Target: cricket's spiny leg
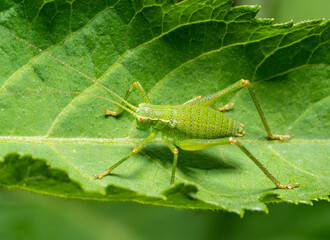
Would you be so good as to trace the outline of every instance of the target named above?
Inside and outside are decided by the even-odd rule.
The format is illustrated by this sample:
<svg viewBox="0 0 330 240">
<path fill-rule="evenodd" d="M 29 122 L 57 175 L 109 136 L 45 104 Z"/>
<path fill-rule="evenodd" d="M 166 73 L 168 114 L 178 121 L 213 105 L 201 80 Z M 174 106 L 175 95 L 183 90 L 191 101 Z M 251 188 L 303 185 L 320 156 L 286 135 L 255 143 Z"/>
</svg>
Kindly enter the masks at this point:
<svg viewBox="0 0 330 240">
<path fill-rule="evenodd" d="M 291 136 L 289 135 L 276 135 L 272 134 L 272 133 L 267 122 L 264 114 L 262 110 L 259 102 L 257 98 L 253 88 L 251 84 L 248 80 L 243 80 L 242 83 L 243 81 L 244 86 L 247 86 L 250 94 L 256 107 L 260 117 L 262 121 L 266 131 L 270 139 L 275 140 L 279 140 L 284 141 L 282 140 L 287 140 L 291 139 Z"/>
<path fill-rule="evenodd" d="M 144 89 L 140 83 L 141 82 L 134 82 L 130 87 L 126 93 L 125 98 L 123 99 L 127 100 L 131 93 L 134 89 L 137 89 L 140 95 L 145 103 L 151 103 L 151 102 L 147 94 Z M 117 116 L 121 113 L 123 109 L 120 106 L 117 111 L 110 111 L 106 109 L 104 109 L 106 115 L 109 116 Z M 124 104 L 123 102 L 122 104 Z"/>
<path fill-rule="evenodd" d="M 204 106 L 209 106 L 215 102 L 218 99 L 234 91 L 247 86 L 250 94 L 256 107 L 261 119 L 263 124 L 270 139 L 275 140 L 273 139 L 282 140 L 287 140 L 291 139 L 291 136 L 287 135 L 273 135 L 271 131 L 265 117 L 255 93 L 251 84 L 249 80 L 246 80 L 242 79 L 227 88 L 200 99 L 198 99 L 191 104 L 198 104 Z"/>
<path fill-rule="evenodd" d="M 282 185 L 262 164 L 262 163 L 257 160 L 236 138 L 230 137 L 229 138 L 213 139 L 189 139 L 181 141 L 177 143 L 176 143 L 181 149 L 191 151 L 203 149 L 213 146 L 219 145 L 234 144 L 240 148 L 261 170 L 278 188 L 283 189 L 291 189 L 296 186 L 300 186 L 298 182 L 291 184 L 286 185 Z"/>
<path fill-rule="evenodd" d="M 237 146 L 253 161 L 268 178 L 280 189 L 291 189 L 296 186 L 297 186 L 301 185 L 297 182 L 296 182 L 292 184 L 283 185 L 266 169 L 262 164 L 262 163 L 257 160 L 252 153 L 247 150 L 238 140 L 232 137 L 229 138 L 229 142 L 230 144 L 234 144 Z"/>
<path fill-rule="evenodd" d="M 149 142 L 156 136 L 158 132 L 153 131 L 150 135 L 141 142 L 138 146 L 133 149 L 131 153 L 116 163 L 108 169 L 103 173 L 99 174 L 94 174 L 94 176 L 100 179 L 107 175 L 114 169 L 124 162 L 132 156 L 136 154 Z"/>
<path fill-rule="evenodd" d="M 171 184 L 173 184 L 175 180 L 175 176 L 177 165 L 178 159 L 178 155 L 179 151 L 177 147 L 176 149 L 176 146 L 167 139 L 165 135 L 163 138 L 164 143 L 169 147 L 169 148 L 172 152 L 174 156 L 174 158 L 172 168 L 171 180 Z"/>
<path fill-rule="evenodd" d="M 198 96 L 194 98 L 189 100 L 182 105 L 196 104 L 195 103 L 196 101 L 202 98 L 202 96 Z"/>
<path fill-rule="evenodd" d="M 214 146 L 221 145 L 228 145 L 229 143 L 229 138 L 221 138 L 217 139 L 190 139 L 182 140 L 174 143 L 183 150 L 192 151 L 199 150 L 207 148 Z"/>
<path fill-rule="evenodd" d="M 219 91 L 208 96 L 206 96 L 193 102 L 193 104 L 196 104 L 207 107 L 208 106 L 212 105 L 215 101 L 224 96 L 230 93 L 243 87 L 244 87 L 243 79 L 241 80 L 240 80 L 226 88 Z"/>
</svg>

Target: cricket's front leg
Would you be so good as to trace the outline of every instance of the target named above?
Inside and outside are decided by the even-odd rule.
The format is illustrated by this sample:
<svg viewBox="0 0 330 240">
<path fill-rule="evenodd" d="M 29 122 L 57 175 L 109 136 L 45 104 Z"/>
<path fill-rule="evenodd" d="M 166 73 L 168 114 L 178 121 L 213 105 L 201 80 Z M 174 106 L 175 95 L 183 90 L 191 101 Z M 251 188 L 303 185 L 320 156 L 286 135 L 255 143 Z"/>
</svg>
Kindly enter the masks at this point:
<svg viewBox="0 0 330 240">
<path fill-rule="evenodd" d="M 150 135 L 141 142 L 138 146 L 133 149 L 131 153 L 113 165 L 108 169 L 104 172 L 100 174 L 94 174 L 94 176 L 100 179 L 107 175 L 113 170 L 124 162 L 131 157 L 136 154 L 149 142 L 156 136 L 158 132 L 154 131 L 150 134 Z"/>
<path fill-rule="evenodd" d="M 163 136 L 163 140 L 164 142 L 169 148 L 173 154 L 174 156 L 172 168 L 171 179 L 171 184 L 174 184 L 175 179 L 176 167 L 177 169 L 178 155 L 179 151 L 173 143 L 168 140 L 166 136 Z"/>
<path fill-rule="evenodd" d="M 130 95 L 133 91 L 134 89 L 138 90 L 139 93 L 145 104 L 146 103 L 151 103 L 151 102 L 147 94 L 142 86 L 140 82 L 134 82 L 130 87 L 126 93 L 125 98 L 123 99 L 127 100 Z M 105 109 L 103 110 L 105 111 L 105 115 L 110 116 L 117 116 L 121 113 L 123 109 L 120 107 L 116 110 L 118 111 L 112 111 Z M 123 102 L 122 104 L 124 104 Z"/>
</svg>

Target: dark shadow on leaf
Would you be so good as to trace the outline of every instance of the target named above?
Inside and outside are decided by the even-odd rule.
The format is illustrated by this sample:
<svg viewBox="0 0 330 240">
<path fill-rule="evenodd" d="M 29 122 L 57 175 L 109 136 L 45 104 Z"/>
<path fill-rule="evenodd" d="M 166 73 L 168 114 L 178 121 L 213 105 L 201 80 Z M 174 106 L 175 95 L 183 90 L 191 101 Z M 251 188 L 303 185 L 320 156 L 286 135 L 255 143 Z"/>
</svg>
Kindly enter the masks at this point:
<svg viewBox="0 0 330 240">
<path fill-rule="evenodd" d="M 232 165 L 223 160 L 220 156 L 204 151 L 206 150 L 192 151 L 186 151 L 179 149 L 178 166 L 181 170 L 191 168 L 206 170 L 221 169 L 237 169 L 237 166 Z M 159 145 L 147 145 L 142 151 L 151 158 L 159 161 L 163 165 L 167 166 L 172 165 L 173 161 L 173 155 L 171 151 L 165 146 Z"/>
<path fill-rule="evenodd" d="M 10 188 L 27 188 L 31 190 L 48 192 L 54 194 L 63 194 L 61 195 L 69 194 L 78 196 L 84 193 L 83 189 L 79 183 L 73 180 L 71 180 L 66 172 L 60 169 L 53 168 L 49 167 L 44 159 L 33 158 L 31 155 L 19 155 L 16 153 L 10 153 L 4 157 L 4 160 L 0 164 L 0 186 L 4 186 Z"/>
<path fill-rule="evenodd" d="M 111 173 L 104 177 L 105 178 L 109 177 L 113 177 L 122 179 L 133 180 L 140 176 L 144 174 L 145 169 L 140 167 L 140 168 L 134 170 L 128 171 L 130 172 L 126 175 L 123 174 Z M 122 164 L 122 165 L 118 167 L 125 167 L 125 163 Z M 117 169 L 112 170 L 115 172 L 116 170 Z M 131 160 L 133 160 L 132 158 Z"/>
<path fill-rule="evenodd" d="M 125 178 L 121 175 L 116 173 L 111 173 L 113 172 L 110 173 L 102 178 L 103 180 L 103 178 L 114 177 L 118 177 Z M 96 176 L 95 179 L 98 179 Z"/>
<path fill-rule="evenodd" d="M 281 201 L 281 198 L 279 194 L 277 193 L 270 193 L 266 191 L 270 191 L 270 189 L 267 190 L 262 192 L 264 192 L 264 194 L 258 199 L 262 202 L 266 203 L 277 202 Z"/>
<path fill-rule="evenodd" d="M 257 188 L 252 191 L 251 190 L 251 195 L 257 195 L 262 194 L 260 195 L 267 194 L 271 191 L 278 190 L 280 190 L 276 187 L 268 187 L 270 188 L 261 189 L 257 189 Z M 276 193 L 270 193 L 273 194 L 278 194 Z M 268 181 L 267 179 L 266 181 Z"/>
</svg>

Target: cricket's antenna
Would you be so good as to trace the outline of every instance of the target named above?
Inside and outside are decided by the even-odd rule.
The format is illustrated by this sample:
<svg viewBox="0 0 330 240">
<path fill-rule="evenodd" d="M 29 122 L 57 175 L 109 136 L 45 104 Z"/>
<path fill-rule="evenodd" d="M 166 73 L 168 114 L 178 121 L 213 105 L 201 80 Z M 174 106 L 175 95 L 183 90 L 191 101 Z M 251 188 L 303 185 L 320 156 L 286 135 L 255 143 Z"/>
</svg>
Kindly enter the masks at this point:
<svg viewBox="0 0 330 240">
<path fill-rule="evenodd" d="M 116 97 L 131 108 L 131 109 L 135 110 L 137 108 L 131 104 L 109 89 L 100 83 L 99 83 L 95 80 L 82 72 L 74 68 L 68 64 L 57 58 L 45 51 L 36 46 L 21 38 L 11 33 L 0 26 L 0 30 L 22 42 L 39 51 L 40 52 L 45 54 L 56 61 L 67 67 L 76 72 L 87 79 L 101 87 L 112 95 Z"/>
<path fill-rule="evenodd" d="M 10 94 L 14 94 L 25 93 L 23 94 L 30 93 L 60 93 L 77 94 L 83 94 L 81 93 L 83 92 L 71 91 L 9 91 L 0 91 L 0 93 Z M 100 96 L 88 93 L 83 93 L 85 95 L 91 96 L 97 98 L 113 103 L 119 107 L 123 108 L 125 110 L 130 113 L 130 114 L 134 116 L 134 112 L 121 104 L 113 100 Z"/>
</svg>

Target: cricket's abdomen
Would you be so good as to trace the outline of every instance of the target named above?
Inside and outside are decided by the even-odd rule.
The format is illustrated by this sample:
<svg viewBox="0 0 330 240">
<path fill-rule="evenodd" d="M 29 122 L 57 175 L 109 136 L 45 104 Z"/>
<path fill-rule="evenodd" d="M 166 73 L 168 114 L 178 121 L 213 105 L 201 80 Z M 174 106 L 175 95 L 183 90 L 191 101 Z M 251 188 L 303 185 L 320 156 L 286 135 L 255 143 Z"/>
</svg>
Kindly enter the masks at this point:
<svg viewBox="0 0 330 240">
<path fill-rule="evenodd" d="M 172 116 L 173 124 L 178 131 L 184 133 L 187 137 L 201 139 L 213 139 L 234 136 L 238 133 L 243 131 L 242 127 L 234 120 L 223 114 L 211 108 L 204 107 L 200 106 L 191 106 L 188 105 L 184 106 L 173 106 L 173 110 L 177 110 L 177 113 Z"/>
<path fill-rule="evenodd" d="M 175 135 L 179 134 L 189 138 L 204 139 L 214 139 L 232 136 L 236 136 L 237 133 L 242 133 L 244 132 L 241 126 L 236 121 L 221 113 L 211 108 L 195 105 L 179 105 L 177 106 L 153 105 L 148 110 L 148 117 L 152 122 L 152 126 L 159 129 L 165 133 L 166 132 L 171 135 Z"/>
</svg>

